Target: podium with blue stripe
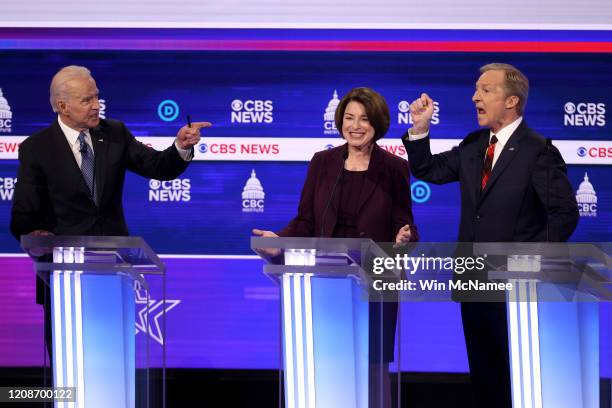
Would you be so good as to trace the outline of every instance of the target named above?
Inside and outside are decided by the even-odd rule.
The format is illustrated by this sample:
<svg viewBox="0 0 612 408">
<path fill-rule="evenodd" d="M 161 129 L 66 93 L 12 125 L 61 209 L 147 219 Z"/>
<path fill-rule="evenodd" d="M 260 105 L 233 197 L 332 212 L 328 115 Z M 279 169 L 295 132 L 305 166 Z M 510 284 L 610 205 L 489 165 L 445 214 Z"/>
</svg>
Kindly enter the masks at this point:
<svg viewBox="0 0 612 408">
<path fill-rule="evenodd" d="M 363 252 L 377 246 L 372 241 L 360 239 L 304 238 L 252 238 L 251 247 L 270 263 L 264 265 L 264 272 L 280 285 L 282 313 L 282 331 L 285 408 L 310 408 L 343 407 L 365 408 L 385 405 L 377 400 L 386 396 L 372 390 L 383 389 L 370 383 L 382 381 L 384 373 L 375 371 L 381 366 L 371 364 L 372 358 L 370 351 L 371 319 L 367 292 L 362 285 L 366 278 L 361 263 Z M 383 329 L 374 331 L 383 334 Z"/>
<path fill-rule="evenodd" d="M 558 408 L 565 407 L 600 408 L 600 379 L 606 378 L 600 367 L 600 347 L 611 348 L 612 344 L 600 344 L 600 330 L 604 324 L 609 331 L 612 322 L 600 319 L 600 303 L 612 301 L 612 258 L 607 254 L 608 250 L 592 244 L 534 243 L 508 244 L 476 244 L 475 253 L 507 256 L 507 269 L 488 273 L 491 279 L 502 279 L 512 283 L 514 288 L 507 296 L 508 335 L 511 373 L 512 401 L 514 408 Z"/>
<path fill-rule="evenodd" d="M 36 265 L 37 273 L 49 282 L 51 295 L 53 374 L 53 386 L 58 387 L 74 387 L 76 391 L 75 402 L 55 402 L 55 407 L 94 408 L 121 408 L 148 407 L 150 403 L 148 390 L 136 390 L 136 354 L 142 355 L 139 361 L 144 370 L 148 369 L 148 335 L 144 343 L 144 349 L 137 352 L 135 338 L 135 281 L 140 289 L 147 288 L 146 274 L 164 275 L 164 264 L 140 237 L 65 237 L 47 236 L 43 237 L 23 236 L 22 247 L 39 255 Z M 143 387 L 149 387 L 145 380 Z"/>
</svg>

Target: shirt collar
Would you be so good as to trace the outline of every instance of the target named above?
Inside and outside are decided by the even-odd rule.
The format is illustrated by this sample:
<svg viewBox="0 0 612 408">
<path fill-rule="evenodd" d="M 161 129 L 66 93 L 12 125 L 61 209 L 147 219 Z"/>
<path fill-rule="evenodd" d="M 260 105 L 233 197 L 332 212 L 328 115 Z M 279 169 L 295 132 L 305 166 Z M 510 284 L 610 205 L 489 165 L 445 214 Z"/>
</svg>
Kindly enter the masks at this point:
<svg viewBox="0 0 612 408">
<path fill-rule="evenodd" d="M 503 147 L 522 122 L 522 115 L 513 122 L 501 129 L 496 133 L 490 132 L 489 140 L 494 134 L 498 140 L 498 144 Z"/>
<path fill-rule="evenodd" d="M 58 114 L 58 121 L 59 125 L 71 147 L 77 143 L 78 137 L 80 133 L 79 131 L 73 129 L 67 125 L 62 121 L 60 116 Z M 86 135 L 85 139 L 87 143 L 90 139 L 89 132 L 89 128 L 83 131 Z"/>
</svg>

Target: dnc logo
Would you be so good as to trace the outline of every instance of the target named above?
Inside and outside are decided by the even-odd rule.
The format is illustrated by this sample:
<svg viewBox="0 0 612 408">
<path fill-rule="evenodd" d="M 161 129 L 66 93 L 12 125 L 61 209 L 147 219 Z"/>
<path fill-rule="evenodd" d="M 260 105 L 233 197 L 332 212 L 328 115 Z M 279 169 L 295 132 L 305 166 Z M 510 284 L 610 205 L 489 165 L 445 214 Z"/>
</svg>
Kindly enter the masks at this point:
<svg viewBox="0 0 612 408">
<path fill-rule="evenodd" d="M 429 200 L 431 194 L 431 190 L 428 184 L 422 181 L 417 181 L 411 185 L 411 194 L 412 200 L 416 203 L 423 203 Z"/>
<path fill-rule="evenodd" d="M 178 104 L 174 101 L 169 99 L 161 102 L 158 106 L 157 111 L 158 115 L 163 121 L 168 122 L 174 121 L 178 117 L 179 113 L 179 108 Z"/>
</svg>

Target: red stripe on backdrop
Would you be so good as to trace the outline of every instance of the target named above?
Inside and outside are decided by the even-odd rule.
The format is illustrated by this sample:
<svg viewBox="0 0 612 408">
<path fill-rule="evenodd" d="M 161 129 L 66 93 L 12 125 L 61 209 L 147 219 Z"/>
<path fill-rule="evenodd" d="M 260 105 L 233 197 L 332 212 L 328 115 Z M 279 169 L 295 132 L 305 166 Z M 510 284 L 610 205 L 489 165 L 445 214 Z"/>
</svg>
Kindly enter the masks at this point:
<svg viewBox="0 0 612 408">
<path fill-rule="evenodd" d="M 132 38 L 82 39 L 50 39 L 38 38 L 36 39 L 0 39 L 0 43 L 4 48 L 27 49 L 85 49 L 108 50 L 199 50 L 222 51 L 293 51 L 398 52 L 517 52 L 540 53 L 612 53 L 612 42 L 591 42 L 549 41 L 545 42 L 529 41 L 392 41 L 370 40 L 281 40 L 185 39 L 136 39 Z"/>
<path fill-rule="evenodd" d="M 570 53 L 612 53 L 612 43 L 606 42 L 512 42 L 490 41 L 352 41 L 316 40 L 211 40 L 174 40 L 165 44 L 165 41 L 158 41 L 154 44 L 156 49 L 236 50 L 287 51 L 381 51 L 385 52 L 402 51 L 425 52 L 541 52 Z M 140 44 L 136 48 L 141 48 L 145 44 Z"/>
</svg>

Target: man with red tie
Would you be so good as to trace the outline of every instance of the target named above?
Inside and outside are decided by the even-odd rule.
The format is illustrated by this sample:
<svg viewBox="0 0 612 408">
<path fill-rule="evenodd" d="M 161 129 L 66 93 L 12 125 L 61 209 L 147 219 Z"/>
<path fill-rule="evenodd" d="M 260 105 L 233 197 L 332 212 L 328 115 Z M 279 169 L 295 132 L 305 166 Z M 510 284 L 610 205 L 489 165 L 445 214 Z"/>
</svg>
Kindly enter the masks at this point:
<svg viewBox="0 0 612 408">
<path fill-rule="evenodd" d="M 522 117 L 528 96 L 529 84 L 524 74 L 509 64 L 493 63 L 482 66 L 473 97 L 479 125 L 485 128 L 468 134 L 459 145 L 449 151 L 432 155 L 430 149 L 429 124 L 433 114 L 433 100 L 425 93 L 411 104 L 411 113 L 414 125 L 402 138 L 407 151 L 412 172 L 415 177 L 436 184 L 459 182 L 461 195 L 461 214 L 458 242 L 512 242 L 567 241 L 577 225 L 579 215 L 572 187 L 567 177 L 565 164 L 558 150 L 545 138 L 528 127 Z M 476 406 L 491 408 L 512 407 L 510 388 L 510 371 L 505 303 L 464 303 L 460 307 Z"/>
</svg>

